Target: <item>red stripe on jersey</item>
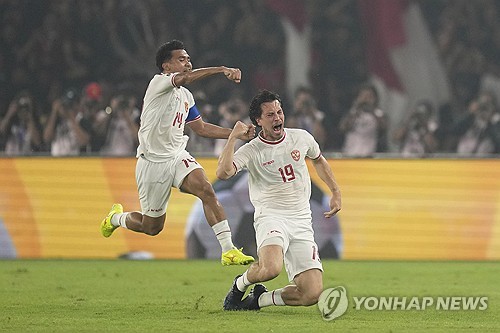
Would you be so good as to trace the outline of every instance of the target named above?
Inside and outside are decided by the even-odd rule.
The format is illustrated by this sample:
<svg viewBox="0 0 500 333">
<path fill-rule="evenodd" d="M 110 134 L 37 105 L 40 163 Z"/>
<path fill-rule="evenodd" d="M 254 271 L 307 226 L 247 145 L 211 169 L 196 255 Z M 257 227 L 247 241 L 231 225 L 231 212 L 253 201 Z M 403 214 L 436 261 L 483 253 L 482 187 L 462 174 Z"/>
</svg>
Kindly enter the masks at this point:
<svg viewBox="0 0 500 333">
<path fill-rule="evenodd" d="M 193 121 L 197 120 L 201 118 L 201 115 L 198 115 L 197 117 L 191 120 L 184 122 L 187 124 L 188 124 Z"/>
<path fill-rule="evenodd" d="M 178 88 L 178 87 L 175 83 L 174 79 L 175 77 L 178 73 L 174 73 L 171 78 L 171 82 L 174 87 Z"/>
<path fill-rule="evenodd" d="M 313 158 L 312 159 L 312 160 L 316 160 L 320 158 L 322 155 L 321 151 L 319 155 L 317 156 L 319 157 Z"/>
<path fill-rule="evenodd" d="M 258 136 L 261 141 L 267 144 L 271 144 L 272 145 L 281 143 L 285 138 L 286 136 L 286 132 L 285 130 L 283 137 L 276 141 L 271 141 L 264 139 L 261 135 L 262 132 L 258 134 L 260 135 Z"/>
</svg>

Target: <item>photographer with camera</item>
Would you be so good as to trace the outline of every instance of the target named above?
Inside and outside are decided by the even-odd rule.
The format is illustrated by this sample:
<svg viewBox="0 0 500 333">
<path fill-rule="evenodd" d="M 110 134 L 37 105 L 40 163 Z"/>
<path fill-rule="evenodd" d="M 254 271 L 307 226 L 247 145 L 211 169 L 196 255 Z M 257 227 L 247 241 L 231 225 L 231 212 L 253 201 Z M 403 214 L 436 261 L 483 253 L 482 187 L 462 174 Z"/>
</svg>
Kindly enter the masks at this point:
<svg viewBox="0 0 500 333">
<path fill-rule="evenodd" d="M 139 143 L 137 134 L 139 129 L 140 119 L 140 112 L 136 106 L 136 98 L 131 95 L 125 94 L 119 94 L 112 98 L 109 106 L 102 110 L 97 114 L 95 128 L 96 132 L 104 139 L 103 145 L 100 151 L 101 155 L 112 156 L 134 156 Z"/>
<path fill-rule="evenodd" d="M 434 153 L 437 148 L 437 141 L 435 136 L 435 132 L 438 126 L 436 121 L 432 118 L 434 109 L 432 105 L 429 101 L 419 101 L 410 114 L 410 118 L 405 121 L 404 125 L 395 131 L 394 136 L 394 140 L 400 145 L 400 153 L 405 157 L 422 157 L 430 153 Z"/>
<path fill-rule="evenodd" d="M 37 114 L 32 96 L 27 92 L 22 92 L 10 103 L 7 111 L 0 123 L 0 145 L 6 155 L 30 155 L 41 150 L 42 146 L 41 130 Z"/>
<path fill-rule="evenodd" d="M 294 96 L 294 107 L 293 114 L 288 117 L 286 127 L 303 129 L 305 130 L 315 137 L 321 148 L 324 150 L 327 136 L 323 123 L 325 116 L 324 112 L 318 110 L 316 100 L 313 95 L 313 91 L 306 87 L 298 87 Z"/>
<path fill-rule="evenodd" d="M 342 151 L 346 156 L 363 157 L 369 157 L 378 152 L 385 152 L 387 149 L 387 117 L 384 111 L 378 108 L 378 93 L 376 89 L 373 85 L 363 85 L 360 89 L 351 109 L 340 121 L 339 129 L 344 135 L 344 142 Z"/>
<path fill-rule="evenodd" d="M 497 109 L 496 103 L 493 95 L 484 91 L 479 97 L 470 103 L 467 114 L 457 121 L 453 128 L 452 132 L 457 136 L 457 143 L 456 152 L 462 156 L 485 156 L 491 154 L 496 154 L 500 153 L 500 114 Z"/>
<path fill-rule="evenodd" d="M 52 105 L 52 109 L 46 124 L 43 134 L 44 142 L 51 147 L 50 151 L 52 156 L 75 156 L 80 154 L 81 150 L 85 149 L 90 141 L 92 130 L 91 122 L 80 112 L 80 98 L 78 92 L 73 89 L 68 89 L 62 97 L 53 101 Z"/>
</svg>

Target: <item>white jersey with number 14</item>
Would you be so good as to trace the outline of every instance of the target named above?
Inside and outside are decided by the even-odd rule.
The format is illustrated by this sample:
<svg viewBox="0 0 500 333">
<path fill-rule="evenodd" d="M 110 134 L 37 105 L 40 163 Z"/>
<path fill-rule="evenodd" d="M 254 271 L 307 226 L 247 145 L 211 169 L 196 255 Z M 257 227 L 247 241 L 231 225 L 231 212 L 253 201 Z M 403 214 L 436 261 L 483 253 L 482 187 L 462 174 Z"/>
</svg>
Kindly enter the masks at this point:
<svg viewBox="0 0 500 333">
<path fill-rule="evenodd" d="M 311 134 L 304 130 L 286 128 L 284 136 L 279 141 L 268 141 L 259 136 L 243 146 L 236 151 L 233 159 L 237 172 L 243 169 L 249 169 L 249 189 L 250 199 L 255 208 L 255 216 L 257 217 L 263 214 L 276 214 L 293 217 L 311 217 L 310 207 L 311 181 L 305 158 L 318 159 L 321 155 L 320 147 Z"/>
<path fill-rule="evenodd" d="M 160 162 L 168 160 L 178 155 L 187 145 L 188 137 L 184 135 L 184 125 L 201 117 L 200 116 L 195 106 L 195 102 L 192 94 L 186 87 L 176 87 L 174 83 L 174 79 L 177 74 L 173 74 L 158 74 L 154 76 L 150 82 L 145 94 L 143 108 L 141 115 L 141 123 L 138 135 L 139 141 L 139 146 L 137 150 L 137 157 L 142 155 L 147 159 L 154 162 Z"/>
</svg>

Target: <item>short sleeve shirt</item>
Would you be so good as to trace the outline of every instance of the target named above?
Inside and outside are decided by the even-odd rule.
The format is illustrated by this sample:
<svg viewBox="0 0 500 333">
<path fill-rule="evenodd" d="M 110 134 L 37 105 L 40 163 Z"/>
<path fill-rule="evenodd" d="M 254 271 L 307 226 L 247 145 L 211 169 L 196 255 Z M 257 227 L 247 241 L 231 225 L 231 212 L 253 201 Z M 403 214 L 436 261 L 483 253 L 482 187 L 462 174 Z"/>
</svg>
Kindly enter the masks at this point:
<svg viewBox="0 0 500 333">
<path fill-rule="evenodd" d="M 185 124 L 201 118 L 195 106 L 195 102 L 192 94 L 187 88 L 175 86 L 174 79 L 177 73 L 171 74 L 158 74 L 154 76 L 150 82 L 145 94 L 142 113 L 141 114 L 141 123 L 138 135 L 139 141 L 139 146 L 137 150 L 137 156 L 143 155 L 147 159 L 154 162 L 161 162 L 175 157 L 180 151 L 184 150 L 187 144 L 188 137 L 184 135 L 184 130 Z"/>
<path fill-rule="evenodd" d="M 287 128 L 283 137 L 277 141 L 268 141 L 259 136 L 237 150 L 233 159 L 236 170 L 249 169 L 249 189 L 250 199 L 257 212 L 267 212 L 296 217 L 310 217 L 311 213 L 310 207 L 311 181 L 305 158 L 317 159 L 322 155 L 318 144 L 312 136 L 307 131 L 300 129 L 291 129 Z"/>
</svg>

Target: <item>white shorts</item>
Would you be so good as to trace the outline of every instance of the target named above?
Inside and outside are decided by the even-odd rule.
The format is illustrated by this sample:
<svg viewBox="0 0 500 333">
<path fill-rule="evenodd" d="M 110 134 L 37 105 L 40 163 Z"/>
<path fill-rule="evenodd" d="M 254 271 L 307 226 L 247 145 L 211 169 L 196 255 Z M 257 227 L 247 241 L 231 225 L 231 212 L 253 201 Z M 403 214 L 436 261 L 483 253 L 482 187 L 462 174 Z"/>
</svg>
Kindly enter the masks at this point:
<svg viewBox="0 0 500 333">
<path fill-rule="evenodd" d="M 310 218 L 302 219 L 292 218 L 287 218 L 279 216 L 260 216 L 256 221 L 254 225 L 256 233 L 257 246 L 258 250 L 264 245 L 269 245 L 273 244 L 272 239 L 278 238 L 282 241 L 276 243 L 276 245 L 283 245 L 284 261 L 286 271 L 288 275 L 289 281 L 293 281 L 296 275 L 305 271 L 312 269 L 318 269 L 323 271 L 322 264 L 319 255 L 318 247 L 314 239 L 314 233 Z"/>
<path fill-rule="evenodd" d="M 202 167 L 188 152 L 184 150 L 174 158 L 168 161 L 162 162 L 152 162 L 146 159 L 142 156 L 138 158 L 136 166 L 136 182 L 137 182 L 142 214 L 152 217 L 158 217 L 165 214 L 172 187 L 180 188 L 185 177 L 194 170 Z"/>
</svg>

